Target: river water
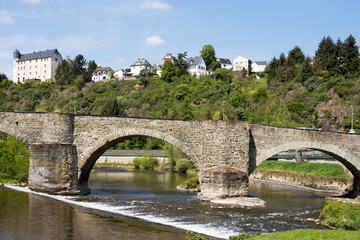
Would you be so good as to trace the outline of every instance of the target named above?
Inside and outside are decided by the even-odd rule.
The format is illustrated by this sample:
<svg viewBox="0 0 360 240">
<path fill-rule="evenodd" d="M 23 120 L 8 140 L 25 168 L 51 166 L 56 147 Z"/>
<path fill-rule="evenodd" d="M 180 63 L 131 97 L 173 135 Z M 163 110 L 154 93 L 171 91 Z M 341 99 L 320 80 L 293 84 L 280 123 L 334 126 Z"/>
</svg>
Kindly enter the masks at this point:
<svg viewBox="0 0 360 240">
<path fill-rule="evenodd" d="M 0 239 L 150 239 L 184 239 L 186 235 L 186 230 L 203 233 L 218 238 L 227 238 L 231 235 L 235 235 L 242 231 L 267 233 L 272 232 L 306 228 L 321 229 L 322 227 L 306 220 L 310 218 L 318 218 L 324 198 L 311 192 L 275 184 L 261 183 L 250 183 L 250 189 L 249 194 L 265 200 L 268 205 L 264 208 L 247 208 L 233 207 L 198 201 L 195 193 L 186 193 L 176 190 L 176 186 L 191 176 L 172 173 L 136 170 L 127 168 L 101 168 L 93 171 L 88 182 L 92 192 L 89 196 L 75 197 L 53 196 L 45 194 L 34 193 L 25 188 L 19 187 L 6 188 L 0 186 Z"/>
</svg>

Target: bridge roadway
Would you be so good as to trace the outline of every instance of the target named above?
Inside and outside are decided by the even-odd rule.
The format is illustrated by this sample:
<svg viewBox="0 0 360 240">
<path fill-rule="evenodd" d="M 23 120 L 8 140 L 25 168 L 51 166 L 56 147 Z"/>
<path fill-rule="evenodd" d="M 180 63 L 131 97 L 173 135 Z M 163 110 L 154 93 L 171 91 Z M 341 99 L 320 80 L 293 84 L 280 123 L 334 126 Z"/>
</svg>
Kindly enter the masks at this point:
<svg viewBox="0 0 360 240">
<path fill-rule="evenodd" d="M 329 132 L 257 125 L 239 121 L 196 121 L 132 118 L 76 115 L 70 114 L 19 112 L 0 112 L 0 131 L 14 137 L 26 145 L 30 150 L 29 187 L 35 190 L 57 194 L 84 194 L 89 193 L 88 182 L 90 172 L 96 161 L 108 148 L 123 140 L 136 136 L 145 136 L 161 139 L 173 145 L 183 152 L 195 166 L 201 183 L 201 191 L 198 196 L 201 200 L 242 196 L 248 196 L 248 177 L 255 168 L 265 160 L 278 153 L 289 149 L 310 148 L 324 152 L 332 156 L 348 168 L 354 176 L 355 181 L 353 194 L 358 196 L 360 191 L 360 135 L 335 132 Z"/>
</svg>

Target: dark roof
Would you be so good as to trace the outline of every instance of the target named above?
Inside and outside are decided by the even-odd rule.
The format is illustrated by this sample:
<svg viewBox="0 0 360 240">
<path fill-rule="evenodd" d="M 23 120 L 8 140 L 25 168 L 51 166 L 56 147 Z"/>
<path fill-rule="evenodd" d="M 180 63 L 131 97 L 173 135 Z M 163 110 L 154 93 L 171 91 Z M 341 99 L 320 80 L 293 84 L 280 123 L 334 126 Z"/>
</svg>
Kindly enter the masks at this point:
<svg viewBox="0 0 360 240">
<path fill-rule="evenodd" d="M 267 62 L 265 61 L 253 61 L 258 65 L 267 65 Z"/>
<path fill-rule="evenodd" d="M 99 68 L 95 70 L 94 69 L 93 75 L 102 75 L 104 71 L 107 72 L 109 72 L 113 70 L 109 67 L 102 67 L 104 68 Z"/>
<path fill-rule="evenodd" d="M 142 58 L 140 59 L 139 59 L 132 65 L 131 66 L 131 67 L 142 66 L 147 66 L 152 67 L 152 65 L 150 65 L 150 64 L 146 59 Z"/>
<path fill-rule="evenodd" d="M 195 57 L 191 57 L 186 60 L 186 61 L 189 66 L 198 65 L 199 65 L 199 64 L 203 59 L 200 55 L 199 57 L 197 56 Z"/>
<path fill-rule="evenodd" d="M 232 65 L 231 61 L 229 59 L 223 58 L 218 58 L 218 62 L 221 64 L 228 64 Z"/>
<path fill-rule="evenodd" d="M 20 59 L 18 60 L 30 60 L 44 58 L 51 57 L 55 54 L 60 54 L 57 49 L 53 49 L 51 50 L 42 51 L 36 52 L 34 51 L 33 53 L 25 54 L 20 54 Z"/>
</svg>

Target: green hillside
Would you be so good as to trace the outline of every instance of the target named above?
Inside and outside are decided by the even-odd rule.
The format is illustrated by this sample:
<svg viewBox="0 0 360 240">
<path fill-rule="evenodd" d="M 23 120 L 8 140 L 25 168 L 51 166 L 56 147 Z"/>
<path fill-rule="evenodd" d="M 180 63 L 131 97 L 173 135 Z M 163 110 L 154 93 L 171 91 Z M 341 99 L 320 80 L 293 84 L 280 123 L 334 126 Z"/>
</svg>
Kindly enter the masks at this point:
<svg viewBox="0 0 360 240">
<path fill-rule="evenodd" d="M 76 92 L 76 109 L 78 114 L 105 115 L 136 117 L 178 119 L 216 120 L 223 119 L 222 112 L 224 107 L 225 119 L 246 121 L 262 124 L 287 127 L 312 126 L 326 130 L 342 131 L 351 127 L 351 105 L 353 106 L 355 119 L 360 119 L 359 51 L 354 38 L 350 35 L 345 41 L 334 41 L 329 37 L 322 39 L 315 54 L 315 58 L 305 57 L 298 45 L 288 52 L 272 59 L 264 73 L 257 75 L 251 72 L 250 68 L 236 73 L 225 69 L 217 69 L 213 77 L 196 78 L 187 74 L 185 59 L 187 53 L 179 54 L 174 63 L 169 62 L 164 64 L 162 77 L 154 79 L 152 73 L 142 72 L 136 80 L 125 81 L 89 82 L 89 72 L 97 66 L 93 60 L 88 62 L 81 56 L 79 65 L 73 64 L 79 59 L 79 55 L 73 60 L 67 59 L 58 70 L 56 76 L 58 82 L 49 81 L 40 83 L 35 80 L 17 84 L 7 80 L 3 73 L 0 78 L 0 111 L 28 111 L 73 113 Z M 360 124 L 354 121 L 355 128 L 360 130 Z"/>
</svg>

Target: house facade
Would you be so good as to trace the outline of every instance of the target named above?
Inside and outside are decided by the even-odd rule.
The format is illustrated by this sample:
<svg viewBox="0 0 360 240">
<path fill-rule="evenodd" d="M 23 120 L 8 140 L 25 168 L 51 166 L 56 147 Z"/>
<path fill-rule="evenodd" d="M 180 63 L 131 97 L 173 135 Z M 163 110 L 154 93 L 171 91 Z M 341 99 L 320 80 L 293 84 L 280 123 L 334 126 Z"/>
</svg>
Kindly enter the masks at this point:
<svg viewBox="0 0 360 240">
<path fill-rule="evenodd" d="M 139 59 L 132 65 L 131 66 L 131 72 L 133 76 L 135 76 L 139 75 L 141 70 L 145 69 L 149 71 L 150 72 L 152 72 L 153 69 L 152 66 L 146 59 L 142 58 L 140 59 Z"/>
<path fill-rule="evenodd" d="M 227 69 L 232 70 L 233 68 L 232 64 L 230 60 L 225 58 L 217 58 L 218 64 L 220 68 L 223 68 Z"/>
<path fill-rule="evenodd" d="M 263 72 L 264 71 L 267 64 L 267 62 L 265 61 L 254 61 L 251 66 L 252 72 L 259 73 Z"/>
<path fill-rule="evenodd" d="M 233 71 L 240 71 L 244 69 L 245 69 L 247 72 L 250 65 L 251 67 L 251 60 L 240 56 L 236 58 L 235 58 L 233 62 Z"/>
<path fill-rule="evenodd" d="M 169 53 L 167 53 L 161 61 L 161 67 L 163 65 L 166 60 L 168 60 L 172 62 L 173 64 L 174 62 L 172 55 Z"/>
<path fill-rule="evenodd" d="M 13 54 L 13 80 L 16 84 L 20 82 L 22 83 L 30 79 L 34 79 L 44 81 L 47 79 L 51 79 L 56 80 L 55 77 L 56 69 L 58 65 L 63 60 L 61 55 L 57 49 L 48 50 L 30 53 L 25 54 L 21 54 L 17 48 Z"/>
<path fill-rule="evenodd" d="M 105 67 L 103 68 L 99 68 L 94 71 L 92 75 L 92 81 L 96 82 L 101 80 L 103 81 L 110 80 L 110 75 L 112 70 L 113 71 L 110 67 Z"/>
<path fill-rule="evenodd" d="M 194 74 L 198 77 L 201 76 L 205 76 L 207 73 L 206 69 L 206 65 L 202 57 L 200 56 L 195 56 L 197 57 L 192 57 L 187 59 L 188 68 L 187 70 L 191 76 L 192 75 Z"/>
</svg>

